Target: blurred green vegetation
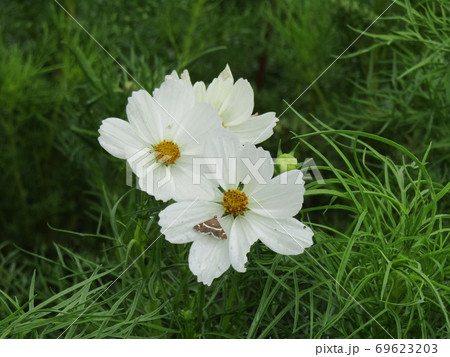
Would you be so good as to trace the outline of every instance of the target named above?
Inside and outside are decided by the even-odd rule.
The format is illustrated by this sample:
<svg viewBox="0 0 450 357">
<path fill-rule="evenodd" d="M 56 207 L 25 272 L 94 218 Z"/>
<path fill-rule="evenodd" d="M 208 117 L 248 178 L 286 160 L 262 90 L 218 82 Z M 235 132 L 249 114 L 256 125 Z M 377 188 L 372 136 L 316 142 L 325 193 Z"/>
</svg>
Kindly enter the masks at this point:
<svg viewBox="0 0 450 357">
<path fill-rule="evenodd" d="M 399 0 L 292 107 L 282 115 L 274 137 L 262 145 L 274 154 L 280 137 L 287 152 L 301 139 L 299 159 L 312 156 L 325 172 L 329 198 L 310 182 L 303 220 L 316 224 L 316 244 L 310 252 L 351 291 L 357 290 L 358 299 L 396 337 L 448 337 L 448 238 L 450 131 L 450 0 L 419 1 Z M 97 142 L 97 128 L 106 117 L 124 117 L 127 97 L 140 87 L 52 0 L 0 2 L 0 144 L 1 179 L 0 298 L 0 336 L 31 337 L 57 337 L 109 282 L 118 277 L 117 264 L 129 263 L 157 234 L 156 216 L 135 212 L 147 209 L 156 212 L 160 204 L 125 186 L 125 165 L 104 152 Z M 249 78 L 255 90 L 255 112 L 282 111 L 392 2 L 384 0 L 210 1 L 73 0 L 60 2 L 131 75 L 150 92 L 172 70 L 188 69 L 193 80 L 211 81 L 228 63 L 236 77 Z M 364 314 L 345 294 L 309 257 L 283 258 L 255 246 L 247 275 L 230 272 L 206 293 L 186 268 L 187 247 L 170 247 L 161 240 L 143 261 L 80 322 L 80 329 L 70 329 L 68 337 L 113 337 L 140 336 L 223 337 L 386 337 L 385 333 Z M 351 137 L 331 130 L 355 130 Z M 373 192 L 389 198 L 372 202 Z M 362 132 L 383 136 L 365 138 Z"/>
</svg>

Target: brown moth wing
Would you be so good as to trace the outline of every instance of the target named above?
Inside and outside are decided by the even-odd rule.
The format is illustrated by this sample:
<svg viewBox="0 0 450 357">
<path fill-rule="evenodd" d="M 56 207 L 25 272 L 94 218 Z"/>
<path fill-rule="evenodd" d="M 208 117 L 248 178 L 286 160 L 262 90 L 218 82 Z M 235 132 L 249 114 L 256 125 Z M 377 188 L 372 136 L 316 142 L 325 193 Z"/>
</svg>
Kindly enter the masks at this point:
<svg viewBox="0 0 450 357">
<path fill-rule="evenodd" d="M 218 217 L 213 217 L 213 218 L 201 223 L 194 226 L 193 229 L 198 232 L 204 234 L 210 234 L 212 235 L 218 239 L 223 240 L 227 239 L 227 236 L 225 232 L 219 222 L 217 218 Z"/>
</svg>

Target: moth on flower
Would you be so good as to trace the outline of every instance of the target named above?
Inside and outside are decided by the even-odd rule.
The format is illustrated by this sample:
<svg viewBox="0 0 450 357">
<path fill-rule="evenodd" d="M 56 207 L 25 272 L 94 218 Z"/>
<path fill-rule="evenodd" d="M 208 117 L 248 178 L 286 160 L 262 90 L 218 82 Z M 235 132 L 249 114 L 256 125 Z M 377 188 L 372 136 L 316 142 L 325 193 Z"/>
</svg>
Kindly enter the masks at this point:
<svg viewBox="0 0 450 357">
<path fill-rule="evenodd" d="M 245 266 L 250 248 L 258 239 L 277 253 L 289 255 L 299 254 L 312 244 L 313 231 L 293 217 L 298 213 L 302 206 L 304 191 L 304 183 L 300 170 L 291 170 L 273 178 L 273 164 L 269 152 L 248 143 L 242 146 L 238 141 L 223 137 L 215 141 L 211 147 L 210 157 L 223 159 L 223 173 L 216 178 L 203 183 L 202 187 L 209 185 L 213 187 L 208 198 L 174 203 L 161 211 L 159 223 L 166 238 L 170 243 L 179 244 L 193 242 L 189 254 L 189 268 L 197 277 L 199 282 L 210 285 L 214 279 L 220 276 L 231 266 L 239 272 L 245 272 Z"/>
<path fill-rule="evenodd" d="M 129 99 L 126 109 L 128 121 L 116 118 L 110 118 L 103 120 L 99 130 L 100 136 L 98 140 L 102 147 L 113 156 L 126 160 L 138 178 L 140 188 L 158 199 L 165 201 L 171 199 L 180 200 L 201 197 L 205 194 L 206 189 L 192 184 L 192 160 L 196 157 L 203 157 L 207 151 L 206 138 L 211 135 L 220 136 L 224 130 L 217 113 L 208 103 L 196 103 L 193 88 L 182 80 L 173 78 L 168 76 L 159 89 L 151 95 L 144 90 L 135 91 Z"/>
<path fill-rule="evenodd" d="M 240 139 L 241 143 L 249 142 L 255 144 L 261 143 L 272 136 L 274 127 L 278 121 L 274 112 L 268 112 L 261 115 L 253 114 L 254 106 L 254 93 L 250 84 L 246 79 L 240 78 L 235 82 L 230 68 L 227 64 L 225 68 L 206 88 L 205 82 L 200 81 L 193 84 L 196 100 L 198 102 L 211 104 L 218 112 L 223 127 L 227 128 Z M 192 86 L 188 71 L 186 69 L 181 75 L 181 79 Z M 179 78 L 177 73 L 174 70 L 170 76 L 173 78 Z"/>
</svg>

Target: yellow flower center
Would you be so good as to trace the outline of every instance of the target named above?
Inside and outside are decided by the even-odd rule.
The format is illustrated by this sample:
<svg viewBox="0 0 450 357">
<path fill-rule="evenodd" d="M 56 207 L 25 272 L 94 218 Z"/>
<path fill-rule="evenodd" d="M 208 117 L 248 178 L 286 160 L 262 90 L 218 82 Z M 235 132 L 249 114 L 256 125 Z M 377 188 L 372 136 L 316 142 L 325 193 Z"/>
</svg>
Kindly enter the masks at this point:
<svg viewBox="0 0 450 357">
<path fill-rule="evenodd" d="M 247 210 L 248 199 L 245 193 L 238 190 L 231 189 L 233 190 L 228 190 L 224 193 L 223 198 L 223 205 L 225 209 L 225 212 L 229 213 L 235 216 L 239 215 Z"/>
<path fill-rule="evenodd" d="M 153 146 L 156 156 L 157 160 L 161 163 L 168 165 L 168 164 L 172 164 L 181 156 L 179 146 L 172 141 L 164 140 L 158 144 Z"/>
</svg>

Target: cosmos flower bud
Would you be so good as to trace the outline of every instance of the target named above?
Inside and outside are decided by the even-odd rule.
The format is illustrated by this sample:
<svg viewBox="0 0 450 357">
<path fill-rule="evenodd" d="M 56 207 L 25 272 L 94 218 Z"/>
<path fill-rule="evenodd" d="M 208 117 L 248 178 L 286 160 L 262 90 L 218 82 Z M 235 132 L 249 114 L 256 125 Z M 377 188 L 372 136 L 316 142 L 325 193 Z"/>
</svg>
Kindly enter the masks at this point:
<svg viewBox="0 0 450 357">
<path fill-rule="evenodd" d="M 298 143 L 291 152 L 287 153 L 283 153 L 281 150 L 281 139 L 278 146 L 277 158 L 274 161 L 275 170 L 276 174 L 278 174 L 299 168 L 299 164 L 297 159 L 294 155 L 296 150 L 298 146 Z"/>
</svg>

